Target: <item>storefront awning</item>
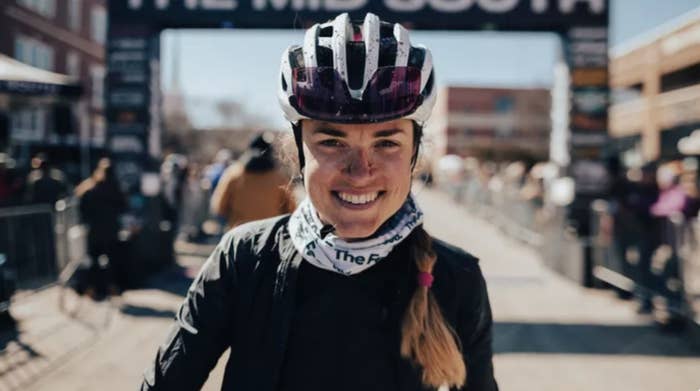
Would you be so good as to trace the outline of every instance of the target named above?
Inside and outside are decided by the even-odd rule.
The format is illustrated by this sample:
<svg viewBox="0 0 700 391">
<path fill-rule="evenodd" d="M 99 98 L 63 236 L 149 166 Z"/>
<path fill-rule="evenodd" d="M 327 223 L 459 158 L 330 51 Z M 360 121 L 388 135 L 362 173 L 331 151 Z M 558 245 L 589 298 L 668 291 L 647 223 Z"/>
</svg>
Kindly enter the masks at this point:
<svg viewBox="0 0 700 391">
<path fill-rule="evenodd" d="M 81 95 L 82 91 L 81 86 L 68 76 L 48 71 L 31 66 L 18 61 L 10 57 L 0 54 L 0 93 L 21 95 L 38 96 L 77 97 Z"/>
</svg>

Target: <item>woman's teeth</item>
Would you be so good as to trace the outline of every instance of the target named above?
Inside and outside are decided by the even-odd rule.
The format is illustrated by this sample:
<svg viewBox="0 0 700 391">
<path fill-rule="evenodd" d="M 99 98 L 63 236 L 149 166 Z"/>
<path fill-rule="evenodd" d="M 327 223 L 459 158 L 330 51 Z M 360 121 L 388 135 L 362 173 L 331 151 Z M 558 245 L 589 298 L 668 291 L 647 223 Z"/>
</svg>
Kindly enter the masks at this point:
<svg viewBox="0 0 700 391">
<path fill-rule="evenodd" d="M 360 195 L 355 195 L 339 192 L 337 193 L 338 197 L 344 201 L 349 203 L 356 204 L 365 204 L 374 201 L 378 196 L 378 192 L 369 193 Z"/>
</svg>

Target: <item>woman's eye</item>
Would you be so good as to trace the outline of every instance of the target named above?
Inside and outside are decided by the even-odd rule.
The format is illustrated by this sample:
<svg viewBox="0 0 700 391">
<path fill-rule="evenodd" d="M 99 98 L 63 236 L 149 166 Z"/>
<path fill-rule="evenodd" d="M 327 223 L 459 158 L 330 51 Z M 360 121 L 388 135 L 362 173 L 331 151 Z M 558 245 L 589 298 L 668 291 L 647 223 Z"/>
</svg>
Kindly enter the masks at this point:
<svg viewBox="0 0 700 391">
<path fill-rule="evenodd" d="M 342 145 L 340 141 L 335 139 L 326 139 L 328 140 L 323 140 L 319 142 L 320 145 L 328 147 L 338 147 Z"/>
<path fill-rule="evenodd" d="M 399 144 L 393 141 L 389 140 L 382 140 L 378 142 L 377 146 L 383 148 L 388 148 L 395 147 L 399 146 Z"/>
</svg>

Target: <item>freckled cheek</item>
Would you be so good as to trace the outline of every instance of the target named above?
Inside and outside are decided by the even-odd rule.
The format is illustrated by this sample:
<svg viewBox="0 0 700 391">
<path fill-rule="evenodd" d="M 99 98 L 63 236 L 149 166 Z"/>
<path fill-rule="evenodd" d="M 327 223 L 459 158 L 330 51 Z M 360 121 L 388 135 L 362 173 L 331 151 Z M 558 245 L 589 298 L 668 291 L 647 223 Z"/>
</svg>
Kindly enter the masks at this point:
<svg viewBox="0 0 700 391">
<path fill-rule="evenodd" d="M 382 172 L 388 183 L 391 184 L 391 190 L 403 193 L 410 187 L 411 177 L 410 162 L 397 161 L 390 164 L 387 164 Z"/>
<path fill-rule="evenodd" d="M 347 154 L 339 153 L 319 153 L 314 156 L 314 161 L 316 168 L 321 167 L 327 171 L 341 170 L 345 166 L 347 165 L 348 158 Z"/>
<path fill-rule="evenodd" d="M 337 171 L 328 165 L 310 165 L 306 167 L 305 176 L 305 185 L 307 192 L 325 192 L 329 189 L 334 179 L 335 175 L 337 175 Z"/>
</svg>

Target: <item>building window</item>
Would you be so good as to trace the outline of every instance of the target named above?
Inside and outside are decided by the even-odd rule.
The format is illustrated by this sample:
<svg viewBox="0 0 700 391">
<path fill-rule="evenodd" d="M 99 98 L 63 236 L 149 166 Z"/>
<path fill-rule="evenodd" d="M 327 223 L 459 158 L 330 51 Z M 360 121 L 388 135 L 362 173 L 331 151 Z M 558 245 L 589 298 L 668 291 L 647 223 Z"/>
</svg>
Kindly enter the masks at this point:
<svg viewBox="0 0 700 391">
<path fill-rule="evenodd" d="M 67 53 L 66 62 L 66 73 L 70 76 L 79 79 L 80 77 L 80 58 L 79 54 L 75 51 L 71 51 Z"/>
<path fill-rule="evenodd" d="M 54 70 L 54 53 L 53 48 L 43 44 L 38 44 L 35 48 L 35 57 L 36 61 L 35 63 L 37 67 L 51 71 Z"/>
<path fill-rule="evenodd" d="M 50 19 L 55 17 L 56 9 L 56 0 L 18 0 L 18 4 L 27 8 L 45 17 Z"/>
<path fill-rule="evenodd" d="M 73 30 L 78 31 L 81 29 L 82 21 L 82 0 L 68 0 L 68 26 Z"/>
<path fill-rule="evenodd" d="M 53 48 L 37 40 L 22 36 L 17 36 L 15 39 L 15 57 L 17 60 L 32 66 L 51 71 L 54 71 L 54 52 Z"/>
<path fill-rule="evenodd" d="M 11 114 L 11 138 L 20 141 L 42 141 L 46 126 L 47 110 L 44 108 L 21 108 L 23 109 L 14 110 Z"/>
<path fill-rule="evenodd" d="M 28 58 L 31 58 L 31 55 L 27 55 L 27 51 L 31 49 L 26 45 L 25 40 L 20 37 L 16 37 L 15 40 L 14 58 L 19 61 L 26 63 L 28 63 Z"/>
<path fill-rule="evenodd" d="M 499 96 L 495 101 L 494 108 L 496 113 L 501 114 L 510 113 L 514 108 L 515 104 L 514 97 L 510 96 Z"/>
<path fill-rule="evenodd" d="M 100 6 L 94 6 L 91 10 L 91 38 L 95 41 L 103 45 L 104 45 L 106 40 L 107 24 L 107 15 L 104 7 Z"/>
<path fill-rule="evenodd" d="M 104 79 L 105 71 L 103 66 L 97 65 L 93 65 L 90 70 L 92 90 L 91 98 L 92 106 L 97 109 L 102 109 L 104 106 Z"/>
</svg>

